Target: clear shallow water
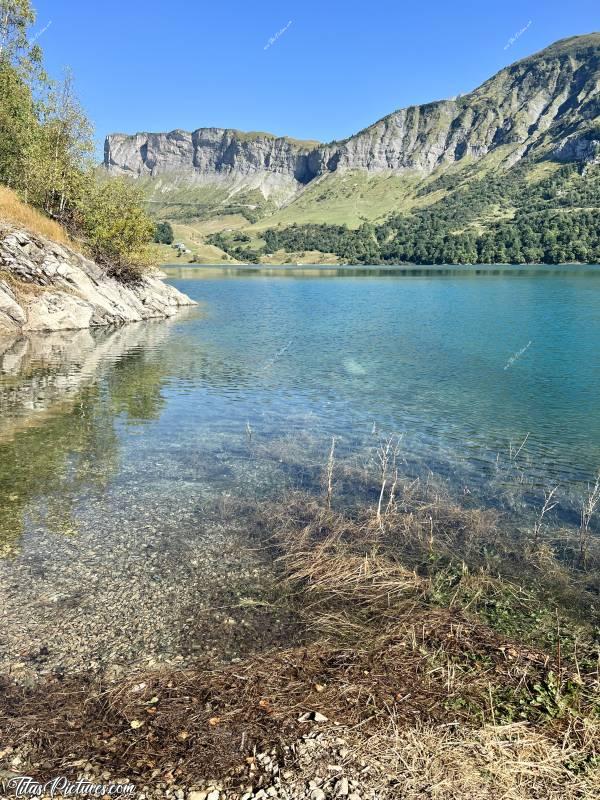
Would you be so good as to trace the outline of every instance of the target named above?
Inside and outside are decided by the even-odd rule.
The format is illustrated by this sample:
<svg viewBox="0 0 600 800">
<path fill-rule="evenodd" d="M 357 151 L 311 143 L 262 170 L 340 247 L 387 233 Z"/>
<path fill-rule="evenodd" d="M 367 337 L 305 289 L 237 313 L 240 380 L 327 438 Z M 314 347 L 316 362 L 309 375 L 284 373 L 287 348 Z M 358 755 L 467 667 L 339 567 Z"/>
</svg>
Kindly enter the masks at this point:
<svg viewBox="0 0 600 800">
<path fill-rule="evenodd" d="M 151 510 L 154 528 L 185 529 L 193 539 L 203 504 L 227 494 L 264 496 L 276 486 L 307 480 L 311 469 L 325 463 L 332 435 L 337 437 L 339 457 L 368 458 L 379 437 L 392 433 L 403 434 L 402 451 L 407 472 L 420 475 L 430 469 L 458 487 L 492 500 L 515 489 L 534 505 L 542 489 L 559 484 L 566 507 L 600 468 L 600 273 L 567 269 L 541 274 L 426 274 L 349 277 L 271 277 L 199 271 L 201 278 L 174 278 L 173 283 L 202 304 L 170 321 L 134 325 L 115 331 L 75 332 L 3 343 L 0 379 L 0 540 L 6 554 L 42 552 L 51 557 L 56 533 L 100 539 L 106 554 L 124 526 L 137 527 L 131 504 Z M 186 509 L 179 519 L 173 509 Z"/>
</svg>

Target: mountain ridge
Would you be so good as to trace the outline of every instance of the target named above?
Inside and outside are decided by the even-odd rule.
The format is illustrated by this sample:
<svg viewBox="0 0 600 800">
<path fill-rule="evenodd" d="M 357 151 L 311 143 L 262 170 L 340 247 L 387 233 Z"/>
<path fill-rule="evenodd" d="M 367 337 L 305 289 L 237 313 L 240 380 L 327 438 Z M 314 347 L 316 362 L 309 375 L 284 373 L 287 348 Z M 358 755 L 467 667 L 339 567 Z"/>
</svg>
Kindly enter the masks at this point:
<svg viewBox="0 0 600 800">
<path fill-rule="evenodd" d="M 111 134 L 106 138 L 104 166 L 109 173 L 154 178 L 173 173 L 195 183 L 241 178 L 268 197 L 279 188 L 285 202 L 295 191 L 328 172 L 357 169 L 372 172 L 390 171 L 397 174 L 413 170 L 426 176 L 445 163 L 452 163 L 469 156 L 480 158 L 505 143 L 519 147 L 512 156 L 514 164 L 532 148 L 555 150 L 566 160 L 578 149 L 565 146 L 566 137 L 580 132 L 585 140 L 585 123 L 599 116 L 598 76 L 600 72 L 600 32 L 563 39 L 504 68 L 467 95 L 400 108 L 346 139 L 318 144 L 260 132 L 245 133 L 229 128 L 206 127 L 189 132 L 178 128 L 166 133 Z M 577 151 L 585 157 L 594 157 L 596 144 L 582 144 Z M 257 172 L 265 181 L 256 180 Z"/>
<path fill-rule="evenodd" d="M 139 181 L 153 215 L 180 225 L 176 232 L 199 259 L 298 261 L 317 251 L 343 261 L 409 259 L 424 263 L 427 258 L 504 258 L 505 251 L 517 258 L 556 258 L 562 253 L 579 260 L 597 252 L 593 221 L 585 214 L 600 206 L 597 175 L 600 162 L 600 32 L 563 39 L 500 70 L 468 94 L 398 109 L 344 140 L 315 145 L 259 132 L 245 134 L 230 129 L 208 128 L 190 132 L 108 136 L 105 165 L 109 174 L 131 175 Z M 542 243 L 529 244 L 531 223 L 546 230 L 550 214 L 555 221 L 549 228 L 570 239 L 564 249 Z M 566 195 L 589 240 L 581 255 L 569 226 L 561 219 Z M 439 240 L 434 249 L 420 248 L 410 235 L 411 226 L 427 236 L 435 229 Z M 367 221 L 380 227 L 356 240 L 330 227 L 343 225 L 358 231 Z M 506 250 L 500 239 L 517 226 L 525 245 Z M 267 231 L 293 225 L 308 226 L 302 235 L 272 236 Z M 529 197 L 544 220 L 526 221 L 522 197 Z M 390 218 L 396 243 L 393 248 L 386 245 Z M 484 238 L 490 231 L 498 239 L 492 248 Z M 469 240 L 456 248 L 460 236 Z"/>
</svg>

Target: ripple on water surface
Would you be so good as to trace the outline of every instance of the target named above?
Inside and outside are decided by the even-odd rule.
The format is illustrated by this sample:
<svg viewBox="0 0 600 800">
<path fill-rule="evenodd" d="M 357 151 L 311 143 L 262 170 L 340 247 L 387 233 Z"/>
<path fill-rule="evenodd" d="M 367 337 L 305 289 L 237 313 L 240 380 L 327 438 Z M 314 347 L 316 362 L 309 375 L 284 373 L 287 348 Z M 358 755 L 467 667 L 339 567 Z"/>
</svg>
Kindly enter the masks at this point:
<svg viewBox="0 0 600 800">
<path fill-rule="evenodd" d="M 77 608 L 88 610 L 86 627 L 72 627 L 71 648 L 97 654 L 107 649 L 115 663 L 128 660 L 135 649 L 148 657 L 170 658 L 201 632 L 188 629 L 192 608 L 216 602 L 213 587 L 234 586 L 242 596 L 261 568 L 235 535 L 227 533 L 217 511 L 230 498 L 260 501 L 290 486 L 314 487 L 334 436 L 339 460 L 368 463 L 381 436 L 401 434 L 403 469 L 412 476 L 432 471 L 483 502 L 535 505 L 544 489 L 558 484 L 565 515 L 600 465 L 599 363 L 600 327 L 600 282 L 596 274 L 559 274 L 439 275 L 336 277 L 207 276 L 175 279 L 176 285 L 202 304 L 174 319 L 105 331 L 85 331 L 8 339 L 0 343 L 0 541 L 4 623 L 19 606 L 41 651 L 51 627 L 75 617 Z M 111 649 L 101 631 L 127 622 L 130 633 Z"/>
</svg>

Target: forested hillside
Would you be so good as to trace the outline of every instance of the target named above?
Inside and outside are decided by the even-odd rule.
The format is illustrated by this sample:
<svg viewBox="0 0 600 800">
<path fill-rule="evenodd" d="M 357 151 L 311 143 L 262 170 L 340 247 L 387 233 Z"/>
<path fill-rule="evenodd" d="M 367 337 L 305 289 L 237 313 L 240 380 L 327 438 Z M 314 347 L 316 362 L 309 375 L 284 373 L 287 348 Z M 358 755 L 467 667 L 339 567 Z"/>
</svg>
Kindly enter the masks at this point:
<svg viewBox="0 0 600 800">
<path fill-rule="evenodd" d="M 356 230 L 341 226 L 319 225 L 295 225 L 281 229 L 268 229 L 264 234 L 264 252 L 316 250 L 334 253 L 343 261 L 362 264 L 401 263 L 431 264 L 498 263 L 531 263 L 600 262 L 600 165 L 586 166 L 575 163 L 562 166 L 551 176 L 533 184 L 526 181 L 526 165 L 495 177 L 487 177 L 470 182 L 432 205 L 407 213 L 390 215 L 382 224 L 364 223 Z M 436 191 L 439 183 L 429 188 Z"/>
</svg>

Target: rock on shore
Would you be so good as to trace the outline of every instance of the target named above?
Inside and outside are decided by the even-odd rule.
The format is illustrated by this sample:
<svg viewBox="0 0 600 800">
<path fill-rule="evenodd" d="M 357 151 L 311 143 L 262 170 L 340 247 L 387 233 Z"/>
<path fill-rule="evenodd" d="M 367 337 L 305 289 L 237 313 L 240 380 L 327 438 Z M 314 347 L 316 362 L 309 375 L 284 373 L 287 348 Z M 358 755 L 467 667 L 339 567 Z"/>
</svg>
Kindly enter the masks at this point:
<svg viewBox="0 0 600 800">
<path fill-rule="evenodd" d="M 136 284 L 125 284 L 108 276 L 99 265 L 68 247 L 8 225 L 1 225 L 0 230 L 0 333 L 20 331 L 51 331 L 86 328 L 172 316 L 180 307 L 196 305 L 192 300 L 172 286 L 166 284 L 156 275 L 146 275 Z"/>
</svg>

